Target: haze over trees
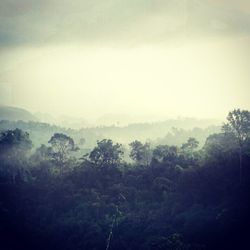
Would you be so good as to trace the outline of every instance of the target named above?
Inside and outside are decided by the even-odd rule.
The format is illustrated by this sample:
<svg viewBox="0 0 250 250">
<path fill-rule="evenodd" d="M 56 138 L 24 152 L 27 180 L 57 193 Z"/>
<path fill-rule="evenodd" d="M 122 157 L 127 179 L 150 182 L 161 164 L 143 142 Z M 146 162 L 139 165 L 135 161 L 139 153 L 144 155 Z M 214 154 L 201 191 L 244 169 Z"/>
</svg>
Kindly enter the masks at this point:
<svg viewBox="0 0 250 250">
<path fill-rule="evenodd" d="M 223 130 L 227 133 L 232 133 L 235 137 L 237 139 L 239 150 L 239 155 L 240 175 L 240 183 L 242 180 L 242 157 L 245 144 L 247 143 L 250 137 L 250 112 L 246 110 L 241 111 L 240 109 L 236 109 L 228 113 L 227 119 L 227 123 L 223 125 Z"/>
<path fill-rule="evenodd" d="M 129 145 L 131 148 L 130 157 L 138 164 L 144 165 L 148 166 L 150 162 L 151 157 L 151 153 L 150 144 L 148 143 L 144 143 L 144 144 L 139 141 L 136 140 L 136 141 L 130 143 Z"/>
<path fill-rule="evenodd" d="M 122 145 L 117 143 L 115 144 L 111 141 L 113 140 L 107 139 L 109 140 L 105 139 L 101 141 L 97 141 L 97 146 L 90 152 L 89 157 L 90 161 L 92 161 L 96 166 L 101 167 L 111 167 L 115 165 L 116 166 L 121 162 L 123 153 L 121 146 Z"/>
<path fill-rule="evenodd" d="M 70 137 L 64 134 L 60 133 L 55 133 L 48 142 L 51 146 L 51 154 L 52 158 L 55 162 L 55 164 L 59 166 L 60 170 L 60 173 L 61 175 L 65 164 L 67 160 L 69 160 L 70 153 L 71 153 L 77 149 L 75 145 L 74 140 Z"/>
<path fill-rule="evenodd" d="M 248 233 L 250 201 L 249 197 L 250 183 L 250 164 L 249 111 L 236 109 L 230 112 L 226 124 L 218 133 L 210 134 L 202 146 L 194 136 L 189 137 L 179 145 L 158 144 L 134 140 L 126 146 L 109 139 L 97 140 L 93 148 L 87 151 L 82 149 L 88 141 L 80 137 L 74 139 L 66 133 L 51 131 L 50 139 L 45 144 L 35 147 L 31 140 L 30 134 L 18 128 L 3 130 L 0 136 L 0 235 L 1 249 L 36 249 L 46 250 L 53 249 L 78 250 L 83 249 L 160 250 L 249 249 Z M 23 126 L 40 126 L 41 131 L 53 128 L 44 124 L 19 123 Z"/>
<path fill-rule="evenodd" d="M 23 132 L 23 131 L 19 129 L 9 130 L 0 133 L 0 152 L 1 170 L 0 170 L 3 175 L 10 175 L 12 180 L 13 184 L 15 184 L 17 176 L 22 177 L 23 173 L 28 170 L 25 165 L 27 164 L 26 158 L 28 151 L 30 151 L 32 147 L 32 143 L 27 132 Z"/>
<path fill-rule="evenodd" d="M 250 250 L 250 70 L 250 0 L 62 0 L 0 0 L 0 250 Z"/>
</svg>

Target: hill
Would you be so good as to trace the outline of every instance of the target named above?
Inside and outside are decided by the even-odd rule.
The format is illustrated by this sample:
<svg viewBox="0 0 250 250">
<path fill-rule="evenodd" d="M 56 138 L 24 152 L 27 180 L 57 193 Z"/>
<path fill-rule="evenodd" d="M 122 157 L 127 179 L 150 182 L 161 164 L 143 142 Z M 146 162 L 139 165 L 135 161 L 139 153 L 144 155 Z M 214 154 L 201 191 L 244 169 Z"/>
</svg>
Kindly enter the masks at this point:
<svg viewBox="0 0 250 250">
<path fill-rule="evenodd" d="M 17 120 L 28 121 L 37 121 L 38 119 L 36 117 L 26 110 L 21 108 L 12 107 L 8 106 L 0 106 L 0 120 L 19 121 Z"/>
</svg>

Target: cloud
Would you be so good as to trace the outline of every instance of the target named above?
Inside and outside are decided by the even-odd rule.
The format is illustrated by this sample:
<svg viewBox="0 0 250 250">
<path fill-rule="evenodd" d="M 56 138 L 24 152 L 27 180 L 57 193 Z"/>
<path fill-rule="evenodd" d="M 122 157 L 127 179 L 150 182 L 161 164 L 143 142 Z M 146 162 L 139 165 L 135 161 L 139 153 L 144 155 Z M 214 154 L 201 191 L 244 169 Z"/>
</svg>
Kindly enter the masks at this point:
<svg viewBox="0 0 250 250">
<path fill-rule="evenodd" d="M 153 1 L 149 0 L 94 0 L 74 0 L 1 0 L 0 5 L 0 46 L 30 46 L 55 43 L 70 43 L 74 42 L 91 44 L 128 45 L 151 43 L 167 43 L 173 39 L 187 38 L 244 35 L 250 33 L 250 18 L 249 13 L 244 10 L 250 5 L 246 5 L 244 0 L 237 1 L 237 7 L 232 2 L 207 0 L 203 1 L 191 0 L 168 0 L 170 1 L 157 0 Z"/>
</svg>

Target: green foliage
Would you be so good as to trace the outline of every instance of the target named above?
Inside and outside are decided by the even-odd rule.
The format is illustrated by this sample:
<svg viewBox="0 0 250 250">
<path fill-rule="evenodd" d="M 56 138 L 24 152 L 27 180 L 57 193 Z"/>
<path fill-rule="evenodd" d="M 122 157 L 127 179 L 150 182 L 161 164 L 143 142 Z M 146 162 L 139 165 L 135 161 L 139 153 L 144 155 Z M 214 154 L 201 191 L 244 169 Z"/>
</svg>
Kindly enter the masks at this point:
<svg viewBox="0 0 250 250">
<path fill-rule="evenodd" d="M 0 133 L 0 153 L 14 153 L 13 151 L 18 154 L 20 154 L 29 150 L 32 148 L 32 143 L 30 139 L 29 140 L 29 135 L 27 132 L 23 132 L 23 131 L 19 129 L 14 129 L 16 130 L 8 130 Z"/>
<path fill-rule="evenodd" d="M 77 149 L 75 145 L 74 140 L 70 137 L 64 134 L 60 133 L 55 133 L 51 138 L 48 143 L 51 144 L 51 150 L 50 154 L 56 165 L 58 165 L 60 170 L 60 174 L 62 174 L 63 168 L 65 164 L 70 158 L 70 153 L 74 152 Z"/>
<path fill-rule="evenodd" d="M 103 139 L 105 140 L 99 141 L 97 142 L 97 146 L 91 151 L 89 155 L 89 159 L 95 164 L 100 167 L 114 166 L 119 164 L 121 162 L 123 154 L 122 147 L 122 145 L 117 143 L 115 145 L 112 140 L 108 139 Z"/>
<path fill-rule="evenodd" d="M 32 147 L 32 143 L 29 137 L 29 134 L 19 129 L 9 130 L 5 131 L 0 134 L 0 159 L 1 163 L 0 168 L 1 173 L 11 177 L 14 184 L 18 175 L 23 177 L 26 176 L 26 172 L 29 170 L 25 168 L 25 164 L 27 159 L 26 157 L 29 150 L 30 151 Z"/>
<path fill-rule="evenodd" d="M 230 133 L 235 136 L 238 142 L 239 149 L 239 153 L 240 179 L 240 183 L 242 183 L 243 165 L 243 155 L 244 145 L 249 141 L 250 137 L 250 112 L 246 110 L 235 109 L 232 111 L 228 113 L 227 120 L 228 122 L 223 126 L 223 130 L 226 134 L 230 134 Z"/>
<path fill-rule="evenodd" d="M 153 158 L 157 160 L 158 161 L 168 163 L 175 163 L 177 160 L 179 154 L 178 149 L 176 146 L 160 145 L 153 150 Z"/>
<path fill-rule="evenodd" d="M 129 144 L 130 148 L 131 147 L 130 157 L 138 164 L 145 165 L 149 165 L 151 158 L 151 151 L 150 144 L 148 143 L 144 143 L 144 144 L 137 140 Z"/>
<path fill-rule="evenodd" d="M 185 153 L 185 151 L 188 152 L 193 153 L 194 150 L 198 148 L 199 144 L 199 143 L 195 138 L 191 137 L 190 137 L 186 143 L 182 144 L 181 148 Z"/>
<path fill-rule="evenodd" d="M 138 141 L 131 142 L 131 156 L 137 164 L 130 164 L 122 161 L 123 149 L 121 145 L 110 140 L 106 139 L 97 142 L 97 146 L 90 152 L 89 157 L 80 163 L 71 156 L 76 147 L 72 138 L 68 135 L 57 133 L 50 140 L 50 146 L 42 145 L 29 155 L 32 144 L 27 133 L 19 130 L 2 132 L 0 142 L 1 169 L 27 169 L 28 178 L 21 174 L 15 174 L 15 182 L 4 171 L 0 171 L 0 235 L 1 249 L 76 250 L 88 249 L 131 250 L 198 250 L 231 249 L 249 249 L 249 239 L 248 234 L 250 201 L 249 203 L 250 168 L 244 167 L 244 183 L 240 184 L 237 177 L 238 169 L 238 141 L 234 133 L 222 133 L 210 135 L 202 149 L 198 149 L 198 142 L 193 138 L 188 139 L 181 147 L 166 145 L 149 146 Z M 54 170 L 58 165 L 68 167 L 68 171 L 62 171 L 59 177 Z M 243 166 L 250 166 L 250 155 L 243 154 Z M 247 138 L 243 149 L 250 152 L 250 143 Z M 56 154 L 62 154 L 58 160 L 53 160 Z"/>
<path fill-rule="evenodd" d="M 223 127 L 224 132 L 229 133 L 231 133 L 236 136 L 237 139 L 240 146 L 243 146 L 245 143 L 250 137 L 250 112 L 246 110 L 245 110 L 236 109 L 228 113 L 227 120 L 228 121 Z"/>
</svg>

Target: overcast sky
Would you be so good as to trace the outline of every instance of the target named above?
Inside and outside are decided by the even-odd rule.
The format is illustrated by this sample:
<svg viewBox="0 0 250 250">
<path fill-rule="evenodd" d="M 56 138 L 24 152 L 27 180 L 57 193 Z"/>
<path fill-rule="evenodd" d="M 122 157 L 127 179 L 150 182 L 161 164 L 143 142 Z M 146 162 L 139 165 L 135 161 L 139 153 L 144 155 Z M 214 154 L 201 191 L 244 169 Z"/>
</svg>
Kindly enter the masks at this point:
<svg viewBox="0 0 250 250">
<path fill-rule="evenodd" d="M 228 111 L 236 107 L 250 109 L 250 1 L 244 0 L 104 0 L 0 0 L 0 103 L 25 108 L 34 112 L 90 117 L 113 113 L 147 115 L 213 117 L 220 118 L 225 117 Z"/>
</svg>

